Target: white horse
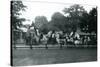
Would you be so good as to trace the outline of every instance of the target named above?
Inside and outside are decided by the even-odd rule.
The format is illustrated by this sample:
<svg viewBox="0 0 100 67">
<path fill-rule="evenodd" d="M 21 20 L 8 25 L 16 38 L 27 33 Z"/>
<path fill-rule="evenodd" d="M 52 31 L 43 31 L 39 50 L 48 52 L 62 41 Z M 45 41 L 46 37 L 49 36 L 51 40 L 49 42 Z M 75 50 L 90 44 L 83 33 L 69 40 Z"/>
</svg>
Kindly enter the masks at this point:
<svg viewBox="0 0 100 67">
<path fill-rule="evenodd" d="M 43 44 L 47 44 L 48 39 L 47 35 L 42 34 L 44 35 L 43 36 L 41 40 L 41 41 Z"/>
<path fill-rule="evenodd" d="M 74 44 L 77 45 L 82 43 L 80 37 L 80 36 L 76 31 L 73 38 L 76 38 L 76 40 L 74 40 Z"/>
<path fill-rule="evenodd" d="M 62 44 L 62 42 L 64 46 L 66 43 L 66 39 L 61 39 L 60 36 L 61 36 L 60 33 L 56 33 L 55 37 L 56 35 L 56 40 L 58 44 Z"/>
</svg>

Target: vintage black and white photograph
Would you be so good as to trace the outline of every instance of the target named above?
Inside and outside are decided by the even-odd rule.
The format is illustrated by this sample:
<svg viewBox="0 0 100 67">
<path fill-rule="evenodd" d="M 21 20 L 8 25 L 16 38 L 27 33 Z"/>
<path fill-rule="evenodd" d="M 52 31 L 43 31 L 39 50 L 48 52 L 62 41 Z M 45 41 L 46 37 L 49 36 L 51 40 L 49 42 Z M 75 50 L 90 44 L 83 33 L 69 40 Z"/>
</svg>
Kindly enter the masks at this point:
<svg viewBox="0 0 100 67">
<path fill-rule="evenodd" d="M 10 12 L 11 18 L 10 16 L 11 22 L 10 20 L 11 24 L 11 66 L 25 66 L 51 64 L 73 63 L 80 62 L 86 62 L 97 61 L 97 6 L 95 5 L 80 4 L 62 3 L 53 2 L 27 1 L 17 1 L 12 0 L 11 2 L 10 0 Z"/>
</svg>

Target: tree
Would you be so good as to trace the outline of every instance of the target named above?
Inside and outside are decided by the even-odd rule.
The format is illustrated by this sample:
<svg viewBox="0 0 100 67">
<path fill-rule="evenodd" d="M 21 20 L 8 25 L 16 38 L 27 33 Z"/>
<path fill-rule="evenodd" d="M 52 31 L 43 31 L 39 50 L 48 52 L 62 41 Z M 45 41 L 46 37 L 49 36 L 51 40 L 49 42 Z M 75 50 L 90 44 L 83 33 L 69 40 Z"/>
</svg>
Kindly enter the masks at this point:
<svg viewBox="0 0 100 67">
<path fill-rule="evenodd" d="M 93 32 L 97 33 L 97 8 L 92 8 L 92 10 L 88 13 L 83 13 L 81 19 L 80 27 L 83 32 L 88 32 L 89 33 Z"/>
<path fill-rule="evenodd" d="M 81 18 L 80 21 L 81 19 L 80 28 L 82 32 L 86 32 L 86 33 L 90 30 L 88 29 L 89 21 L 89 15 L 86 11 L 86 13 L 83 13 Z"/>
<path fill-rule="evenodd" d="M 68 8 L 66 8 L 62 11 L 66 14 L 68 13 L 69 17 L 77 18 L 81 16 L 83 12 L 86 12 L 84 8 L 82 8 L 84 7 L 77 4 L 73 5 Z"/>
<path fill-rule="evenodd" d="M 25 11 L 25 7 L 27 7 L 23 5 L 22 1 L 11 1 L 11 17 L 12 29 L 18 29 L 18 27 L 19 27 L 22 25 L 22 21 L 26 21 L 25 20 L 24 18 L 19 18 L 20 14 L 21 15 L 20 11 Z"/>
<path fill-rule="evenodd" d="M 35 25 L 38 29 L 39 28 L 43 25 L 47 23 L 48 23 L 48 21 L 46 17 L 44 16 L 38 16 L 36 17 L 35 18 Z"/>
<path fill-rule="evenodd" d="M 76 31 L 79 26 L 80 21 L 81 23 L 80 19 L 82 15 L 82 14 L 86 12 L 84 8 L 82 8 L 84 7 L 76 4 L 71 6 L 68 8 L 66 8 L 62 11 L 69 16 L 67 16 L 68 19 L 68 23 L 69 21 L 70 25 L 74 25 L 72 27 L 74 30 L 76 27 Z"/>
<path fill-rule="evenodd" d="M 52 16 L 52 20 L 50 21 L 51 25 L 53 25 L 56 30 L 57 28 L 64 31 L 65 27 L 64 25 L 66 24 L 66 17 L 62 14 L 59 12 L 55 12 Z"/>
<path fill-rule="evenodd" d="M 92 8 L 92 9 L 89 13 L 89 21 L 88 26 L 89 24 L 89 32 L 93 32 L 93 30 L 96 34 L 97 32 L 97 8 Z"/>
<path fill-rule="evenodd" d="M 55 12 L 52 16 L 52 20 L 60 20 L 64 18 L 65 18 L 65 16 L 59 12 Z"/>
</svg>

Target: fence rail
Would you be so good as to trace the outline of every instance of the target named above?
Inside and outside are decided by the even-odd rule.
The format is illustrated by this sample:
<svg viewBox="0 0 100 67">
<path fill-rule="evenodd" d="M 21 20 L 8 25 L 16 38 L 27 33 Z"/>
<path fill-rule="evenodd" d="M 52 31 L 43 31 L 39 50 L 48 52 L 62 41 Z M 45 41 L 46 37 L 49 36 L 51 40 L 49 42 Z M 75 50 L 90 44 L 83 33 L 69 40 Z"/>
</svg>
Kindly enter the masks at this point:
<svg viewBox="0 0 100 67">
<path fill-rule="evenodd" d="M 27 48 L 32 49 L 39 48 L 43 48 L 47 49 L 52 48 L 60 48 L 58 49 L 67 48 L 94 48 L 98 46 L 94 44 L 93 45 L 91 44 L 92 45 L 81 44 L 77 45 L 71 44 L 64 44 L 66 45 L 58 44 L 44 44 L 37 45 L 35 44 L 36 45 L 32 44 L 28 45 L 30 44 L 26 45 L 23 43 L 16 43 L 14 44 L 13 42 L 12 47 L 12 48 L 16 49 L 21 48 Z"/>
</svg>

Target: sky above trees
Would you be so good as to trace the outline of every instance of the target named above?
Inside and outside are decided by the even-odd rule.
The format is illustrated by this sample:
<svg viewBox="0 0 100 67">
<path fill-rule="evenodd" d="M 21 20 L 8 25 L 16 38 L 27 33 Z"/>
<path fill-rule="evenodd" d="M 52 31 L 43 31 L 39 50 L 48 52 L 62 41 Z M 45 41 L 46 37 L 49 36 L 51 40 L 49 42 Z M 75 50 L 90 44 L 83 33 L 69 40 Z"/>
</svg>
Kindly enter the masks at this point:
<svg viewBox="0 0 100 67">
<path fill-rule="evenodd" d="M 24 11 L 21 11 L 22 15 L 20 17 L 24 18 L 27 20 L 23 23 L 26 24 L 31 24 L 32 22 L 33 21 L 34 21 L 36 16 L 45 16 L 46 17 L 48 21 L 50 21 L 52 16 L 55 12 L 59 12 L 63 14 L 65 12 L 61 11 L 65 8 L 67 8 L 71 6 L 72 5 L 74 4 L 65 4 L 51 3 L 45 3 L 41 2 L 43 3 L 39 2 L 30 2 L 26 1 L 25 3 L 23 0 L 23 3 L 26 7 L 27 5 L 26 11 L 22 12 Z M 88 13 L 93 7 L 97 7 L 96 6 L 82 5 L 80 6 L 84 6 L 83 7 Z"/>
</svg>

